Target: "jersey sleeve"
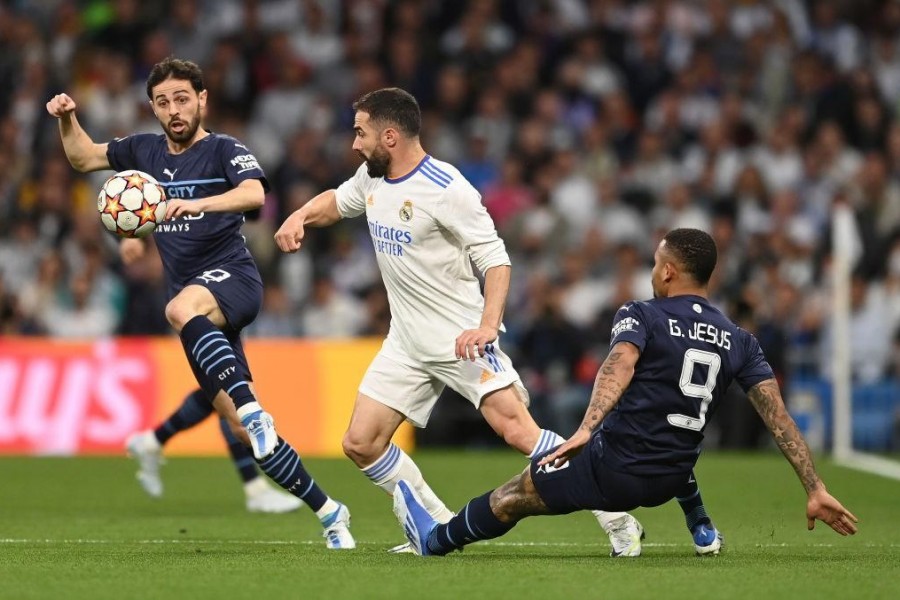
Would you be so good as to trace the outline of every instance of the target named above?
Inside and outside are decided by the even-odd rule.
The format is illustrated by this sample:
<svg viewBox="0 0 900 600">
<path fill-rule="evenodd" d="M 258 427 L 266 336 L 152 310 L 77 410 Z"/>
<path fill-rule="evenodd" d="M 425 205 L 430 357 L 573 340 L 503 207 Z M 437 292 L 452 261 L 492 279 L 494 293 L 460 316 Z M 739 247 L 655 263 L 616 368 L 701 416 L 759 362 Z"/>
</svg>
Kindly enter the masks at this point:
<svg viewBox="0 0 900 600">
<path fill-rule="evenodd" d="M 610 341 L 611 348 L 618 342 L 629 342 L 634 344 L 642 353 L 649 338 L 649 324 L 639 304 L 635 302 L 629 302 L 620 307 L 614 318 Z"/>
<path fill-rule="evenodd" d="M 143 139 L 155 137 L 151 134 L 135 134 L 120 138 L 116 138 L 108 142 L 107 151 L 107 159 L 112 169 L 118 172 L 133 169 L 139 169 L 136 149 L 140 144 Z"/>
<path fill-rule="evenodd" d="M 479 270 L 484 273 L 492 267 L 511 264 L 504 242 L 499 236 L 492 220 L 481 201 L 481 197 L 477 190 L 465 181 L 455 182 L 446 189 L 443 197 L 436 210 L 436 218 L 439 223 L 460 241 Z"/>
<path fill-rule="evenodd" d="M 368 175 L 365 162 L 358 169 L 354 176 L 344 182 L 335 190 L 337 209 L 342 218 L 350 218 L 358 216 L 365 212 L 366 204 L 366 195 L 371 179 Z"/>
<path fill-rule="evenodd" d="M 735 379 L 745 392 L 760 382 L 774 378 L 774 372 L 767 361 L 755 336 L 743 330 L 739 330 L 742 340 L 741 346 L 744 352 L 744 358 L 739 369 L 735 375 Z"/>
<path fill-rule="evenodd" d="M 255 156 L 244 144 L 233 138 L 223 136 L 219 150 L 226 176 L 230 184 L 235 187 L 245 180 L 254 179 L 260 180 L 266 193 L 271 189 L 263 170 Z"/>
</svg>

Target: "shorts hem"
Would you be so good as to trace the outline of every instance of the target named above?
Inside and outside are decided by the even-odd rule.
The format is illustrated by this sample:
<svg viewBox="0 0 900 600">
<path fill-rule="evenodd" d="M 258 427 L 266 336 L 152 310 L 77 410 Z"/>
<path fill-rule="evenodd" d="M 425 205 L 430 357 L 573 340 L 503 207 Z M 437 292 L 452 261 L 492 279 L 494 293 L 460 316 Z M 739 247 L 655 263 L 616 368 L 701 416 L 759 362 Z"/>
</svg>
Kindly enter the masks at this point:
<svg viewBox="0 0 900 600">
<path fill-rule="evenodd" d="M 363 394 L 403 415 L 406 421 L 407 421 L 415 427 L 423 429 L 427 427 L 428 418 L 423 421 L 415 420 L 406 413 L 404 411 L 403 407 L 393 402 L 386 400 L 379 394 L 375 392 L 370 388 L 364 386 L 360 386 L 357 391 Z"/>
</svg>

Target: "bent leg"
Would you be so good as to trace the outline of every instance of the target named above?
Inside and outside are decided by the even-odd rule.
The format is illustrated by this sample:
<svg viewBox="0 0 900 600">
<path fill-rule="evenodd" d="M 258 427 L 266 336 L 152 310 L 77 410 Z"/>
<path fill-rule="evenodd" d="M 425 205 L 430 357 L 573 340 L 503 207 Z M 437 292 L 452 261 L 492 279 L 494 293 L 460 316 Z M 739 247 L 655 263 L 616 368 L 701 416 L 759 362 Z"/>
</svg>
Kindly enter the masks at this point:
<svg viewBox="0 0 900 600">
<path fill-rule="evenodd" d="M 486 420 L 497 433 L 509 444 L 530 458 L 544 454 L 564 442 L 563 438 L 551 430 L 540 429 L 527 409 L 527 399 L 523 398 L 523 392 L 514 384 L 488 394 L 482 399 L 480 409 Z M 609 538 L 614 556 L 639 556 L 641 552 L 641 539 L 643 532 L 641 525 L 629 513 L 592 510 L 593 514 Z"/>
<path fill-rule="evenodd" d="M 355 401 L 348 428 L 344 435 L 342 442 L 344 453 L 359 467 L 364 470 L 376 463 L 383 456 L 391 444 L 392 437 L 405 418 L 400 412 L 360 392 Z"/>
<path fill-rule="evenodd" d="M 343 440 L 343 448 L 345 453 L 375 485 L 392 495 L 399 480 L 405 480 L 416 490 L 429 514 L 440 522 L 446 522 L 454 515 L 439 498 L 425 481 L 417 465 L 403 450 L 391 442 L 392 437 L 404 419 L 404 415 L 392 408 L 360 392 L 356 400 L 348 429 Z"/>
<path fill-rule="evenodd" d="M 179 408 L 154 430 L 154 436 L 161 446 L 166 444 L 168 440 L 179 432 L 192 428 L 207 418 L 214 410 L 212 406 L 202 390 L 196 389 L 186 396 Z"/>
<path fill-rule="evenodd" d="M 213 397 L 222 390 L 230 397 L 237 409 L 257 401 L 248 386 L 250 379 L 249 370 L 238 355 L 240 351 L 236 346 L 237 334 L 230 340 L 222 330 L 229 325 L 213 293 L 207 288 L 200 285 L 189 285 L 182 289 L 166 306 L 166 316 L 172 326 L 179 334 L 187 356 L 198 382 L 208 396 Z"/>
<path fill-rule="evenodd" d="M 705 507 L 694 472 L 692 471 L 683 487 L 677 493 L 676 498 L 685 516 L 686 525 L 692 536 L 695 546 L 695 550 L 698 555 L 718 555 L 724 543 L 723 535 L 713 524 L 706 511 Z"/>
<path fill-rule="evenodd" d="M 536 447 L 544 432 L 536 423 L 527 408 L 527 400 L 523 396 L 516 384 L 511 384 L 503 388 L 486 394 L 481 400 L 479 409 L 486 421 L 499 436 L 509 445 L 528 457 Z"/>
<path fill-rule="evenodd" d="M 332 512 L 339 506 L 321 490 L 312 477 L 306 470 L 297 452 L 284 440 L 279 435 L 275 448 L 271 454 L 256 461 L 262 471 L 281 487 L 304 502 L 321 517 L 319 511 Z M 232 435 L 246 446 L 250 445 L 249 436 L 237 417 L 237 411 L 227 394 L 219 392 L 212 403 L 219 414 L 229 427 Z"/>
<path fill-rule="evenodd" d="M 506 534 L 523 518 L 538 515 L 555 514 L 543 501 L 535 488 L 529 468 L 500 487 L 473 499 L 454 517 L 446 524 L 434 527 L 427 540 L 427 548 L 430 554 L 443 555 L 472 543 L 496 538 Z"/>
</svg>

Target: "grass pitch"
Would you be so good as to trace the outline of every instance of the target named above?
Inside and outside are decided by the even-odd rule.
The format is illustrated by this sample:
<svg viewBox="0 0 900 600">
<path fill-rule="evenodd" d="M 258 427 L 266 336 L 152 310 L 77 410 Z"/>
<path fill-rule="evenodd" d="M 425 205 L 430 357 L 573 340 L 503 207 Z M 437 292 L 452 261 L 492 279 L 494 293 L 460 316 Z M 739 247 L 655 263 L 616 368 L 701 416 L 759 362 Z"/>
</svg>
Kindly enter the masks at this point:
<svg viewBox="0 0 900 600">
<path fill-rule="evenodd" d="M 696 470 L 708 510 L 727 541 L 722 555 L 714 558 L 696 558 L 677 503 L 634 511 L 648 533 L 641 559 L 609 559 L 606 537 L 588 513 L 525 520 L 504 538 L 471 547 L 442 559 L 388 554 L 384 550 L 404 540 L 387 498 L 345 460 L 306 460 L 307 466 L 326 491 L 351 507 L 357 551 L 326 551 L 317 521 L 309 510 L 287 515 L 253 515 L 246 513 L 237 477 L 227 459 L 170 459 L 163 471 L 166 492 L 158 501 L 145 496 L 134 479 L 135 464 L 124 458 L 0 458 L 0 598 L 117 598 L 302 598 L 307 599 L 428 598 L 689 598 L 896 598 L 900 577 L 900 482 L 839 468 L 821 459 L 818 467 L 830 490 L 860 518 L 860 534 L 844 539 L 820 523 L 814 532 L 806 532 L 803 491 L 788 464 L 779 455 L 706 454 Z M 415 458 L 433 487 L 453 509 L 513 476 L 526 462 L 510 451 L 418 453 Z"/>
</svg>

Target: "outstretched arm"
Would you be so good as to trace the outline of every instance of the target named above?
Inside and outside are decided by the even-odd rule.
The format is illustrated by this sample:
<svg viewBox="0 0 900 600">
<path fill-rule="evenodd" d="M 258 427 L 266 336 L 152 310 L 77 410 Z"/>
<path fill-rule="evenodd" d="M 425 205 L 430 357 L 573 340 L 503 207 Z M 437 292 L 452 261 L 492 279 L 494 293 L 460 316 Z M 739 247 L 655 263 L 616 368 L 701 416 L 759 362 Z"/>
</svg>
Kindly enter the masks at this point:
<svg viewBox="0 0 900 600">
<path fill-rule="evenodd" d="M 94 171 L 111 168 L 107 156 L 107 144 L 96 144 L 80 125 L 75 115 L 76 104 L 67 94 L 58 94 L 47 103 L 46 107 L 49 113 L 58 119 L 60 135 L 66 155 L 73 168 L 80 172 Z"/>
<path fill-rule="evenodd" d="M 757 384 L 748 391 L 748 397 L 772 434 L 776 442 L 786 459 L 790 462 L 808 495 L 807 510 L 808 528 L 813 530 L 816 519 L 822 520 L 838 533 L 845 535 L 856 533 L 857 518 L 828 493 L 816 470 L 808 445 L 785 407 L 778 384 L 774 379 L 768 379 Z"/>
<path fill-rule="evenodd" d="M 342 218 L 337 206 L 337 201 L 335 190 L 331 189 L 319 194 L 289 216 L 275 234 L 276 245 L 284 252 L 296 252 L 300 247 L 305 234 L 305 226 L 323 227 L 333 224 Z"/>
<path fill-rule="evenodd" d="M 601 367 L 595 380 L 590 402 L 582 422 L 578 429 L 569 439 L 541 461 L 542 465 L 549 463 L 558 468 L 580 452 L 584 445 L 589 441 L 591 434 L 618 402 L 633 377 L 635 366 L 640 356 L 639 348 L 630 342 L 619 342 L 614 345 Z"/>
</svg>

